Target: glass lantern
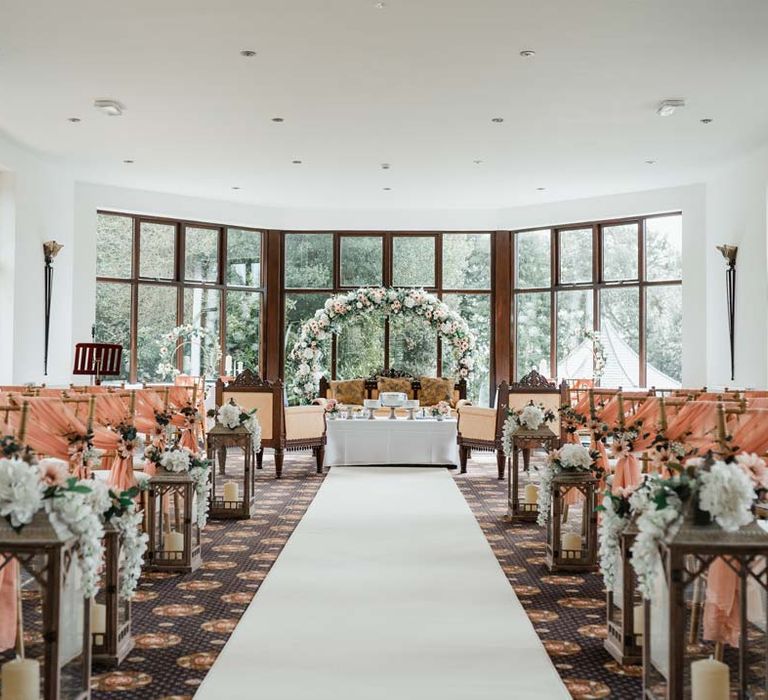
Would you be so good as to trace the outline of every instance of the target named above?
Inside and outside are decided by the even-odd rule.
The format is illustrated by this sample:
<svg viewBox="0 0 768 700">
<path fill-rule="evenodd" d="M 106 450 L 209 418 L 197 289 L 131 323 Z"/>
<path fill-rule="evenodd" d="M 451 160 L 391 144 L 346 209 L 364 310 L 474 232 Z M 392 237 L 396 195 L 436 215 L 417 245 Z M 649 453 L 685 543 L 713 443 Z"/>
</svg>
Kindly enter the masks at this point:
<svg viewBox="0 0 768 700">
<path fill-rule="evenodd" d="M 653 598 L 645 603 L 643 682 L 645 697 L 651 700 L 667 700 L 707 698 L 750 700 L 765 700 L 768 696 L 768 565 L 768 533 L 755 522 L 730 534 L 716 525 L 698 525 L 687 518 L 676 535 L 660 545 L 661 566 L 656 576 Z"/>
<path fill-rule="evenodd" d="M 242 425 L 232 429 L 217 423 L 207 434 L 207 456 L 211 463 L 212 484 L 210 494 L 210 517 L 217 519 L 250 519 L 251 509 L 254 504 L 255 474 L 253 467 L 253 444 L 251 432 Z M 243 472 L 239 477 L 239 481 L 231 480 L 225 482 L 223 478 L 217 479 L 214 455 L 218 456 L 220 477 L 224 476 L 228 448 L 240 448 L 244 456 Z"/>
<path fill-rule="evenodd" d="M 642 648 L 644 609 L 642 600 L 637 590 L 637 581 L 631 562 L 631 550 L 638 532 L 634 521 L 630 521 L 619 539 L 619 562 L 613 587 L 608 589 L 606 593 L 607 636 L 604 642 L 605 650 L 621 665 L 636 665 L 642 663 Z"/>
<path fill-rule="evenodd" d="M 149 479 L 149 488 L 147 494 L 147 525 L 148 545 L 146 559 L 146 569 L 152 571 L 166 571 L 190 573 L 202 565 L 200 532 L 195 515 L 195 482 L 187 472 L 170 472 L 158 466 L 156 474 Z"/>
<path fill-rule="evenodd" d="M 16 616 L 17 658 L 2 664 L 0 694 L 5 698 L 23 700 L 84 700 L 90 698 L 91 651 L 89 601 L 83 598 L 80 570 L 77 561 L 77 539 L 57 534 L 46 512 L 41 511 L 17 533 L 4 518 L 0 520 L 0 568 L 15 581 L 17 596 L 15 606 Z M 38 595 L 22 603 L 21 582 L 25 579 L 27 590 Z M 29 642 L 25 644 L 24 629 L 39 631 L 40 635 L 27 635 Z"/>
<path fill-rule="evenodd" d="M 556 449 L 559 445 L 559 438 L 548 426 L 542 426 L 537 431 L 525 430 L 519 427 L 512 435 L 512 444 L 511 467 L 507 472 L 508 504 L 507 520 L 511 522 L 535 522 L 538 517 L 538 488 L 530 482 L 526 486 L 523 499 L 520 498 L 520 484 L 519 453 L 522 449 L 524 457 L 533 449 L 543 448 L 549 451 Z M 530 473 L 527 463 L 523 468 Z"/>
<path fill-rule="evenodd" d="M 118 666 L 134 647 L 134 642 L 131 631 L 131 602 L 121 595 L 122 582 L 120 572 L 122 553 L 122 538 L 118 529 L 107 521 L 105 525 L 104 545 L 105 551 L 105 564 L 102 576 L 102 582 L 99 592 L 91 604 L 91 620 L 92 654 L 94 664 L 109 666 Z"/>
<path fill-rule="evenodd" d="M 597 528 L 596 491 L 598 480 L 589 472 L 561 471 L 552 478 L 550 515 L 547 526 L 546 564 L 551 572 L 569 571 L 576 572 L 591 572 L 597 570 Z M 576 531 L 564 530 L 563 515 L 566 510 L 565 496 L 573 490 L 578 491 L 583 497 L 581 518 Z"/>
</svg>

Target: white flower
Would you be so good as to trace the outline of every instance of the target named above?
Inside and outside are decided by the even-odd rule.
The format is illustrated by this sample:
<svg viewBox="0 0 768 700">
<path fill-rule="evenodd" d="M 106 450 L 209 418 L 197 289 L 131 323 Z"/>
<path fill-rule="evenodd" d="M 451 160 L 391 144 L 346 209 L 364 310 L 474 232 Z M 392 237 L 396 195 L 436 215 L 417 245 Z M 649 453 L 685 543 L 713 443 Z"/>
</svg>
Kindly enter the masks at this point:
<svg viewBox="0 0 768 700">
<path fill-rule="evenodd" d="M 555 474 L 555 471 L 551 464 L 545 464 L 538 468 L 540 479 L 537 502 L 538 511 L 537 522 L 540 526 L 545 526 L 550 518 L 551 494 L 551 486 L 552 480 Z"/>
<path fill-rule="evenodd" d="M 544 411 L 540 408 L 538 406 L 529 404 L 523 408 L 519 419 L 521 424 L 532 430 L 537 430 L 545 420 Z"/>
<path fill-rule="evenodd" d="M 238 406 L 231 403 L 224 403 L 218 410 L 217 415 L 217 419 L 219 423 L 230 429 L 236 429 L 240 424 L 240 416 L 243 410 Z"/>
<path fill-rule="evenodd" d="M 209 466 L 202 467 L 197 465 L 191 469 L 189 473 L 190 477 L 194 480 L 195 484 L 194 488 L 196 497 L 196 522 L 199 528 L 203 528 L 207 523 L 209 504 L 209 493 L 210 489 L 209 472 Z"/>
<path fill-rule="evenodd" d="M 558 452 L 558 459 L 562 467 L 565 468 L 588 470 L 592 468 L 592 458 L 588 449 L 580 444 L 571 443 L 567 443 L 560 448 Z"/>
<path fill-rule="evenodd" d="M 306 348 L 303 353 L 304 358 L 308 359 L 312 359 L 314 356 L 314 350 L 311 348 Z"/>
<path fill-rule="evenodd" d="M 111 523 L 120 531 L 122 551 L 122 558 L 120 566 L 121 594 L 127 599 L 133 598 L 141 573 L 143 558 L 147 548 L 148 536 L 141 529 L 144 514 L 136 511 L 135 505 L 131 504 L 126 512 L 119 516 L 113 516 Z"/>
<path fill-rule="evenodd" d="M 611 591 L 614 586 L 621 559 L 620 554 L 620 539 L 630 520 L 619 516 L 615 509 L 614 500 L 610 494 L 606 494 L 603 501 L 604 509 L 599 527 L 599 547 L 600 567 L 603 575 L 606 588 Z"/>
<path fill-rule="evenodd" d="M 11 459 L 0 459 L 0 516 L 9 518 L 12 527 L 17 528 L 29 523 L 41 507 L 45 487 L 41 480 L 40 471 L 36 465 L 31 465 L 15 457 Z"/>
<path fill-rule="evenodd" d="M 98 514 L 104 514 L 112 507 L 112 499 L 109 492 L 109 488 L 105 482 L 97 479 L 85 481 L 79 482 L 85 485 L 90 489 L 90 494 L 88 494 L 87 499 L 94 511 Z"/>
<path fill-rule="evenodd" d="M 165 451 L 160 460 L 160 465 L 168 471 L 175 472 L 179 472 L 188 471 L 192 454 L 187 448 L 179 448 Z"/>
<path fill-rule="evenodd" d="M 637 586 L 644 598 L 649 599 L 653 596 L 655 579 L 658 571 L 663 570 L 659 552 L 659 544 L 662 539 L 674 537 L 683 521 L 679 502 L 660 510 L 650 499 L 646 499 L 645 509 L 638 516 L 636 522 L 638 533 L 631 549 L 632 555 L 632 565 L 637 577 Z"/>
<path fill-rule="evenodd" d="M 754 517 L 751 511 L 752 505 L 756 498 L 752 481 L 739 464 L 716 461 L 708 471 L 702 471 L 699 477 L 699 504 L 702 510 L 708 511 L 725 531 L 734 532 L 753 521 Z"/>
</svg>

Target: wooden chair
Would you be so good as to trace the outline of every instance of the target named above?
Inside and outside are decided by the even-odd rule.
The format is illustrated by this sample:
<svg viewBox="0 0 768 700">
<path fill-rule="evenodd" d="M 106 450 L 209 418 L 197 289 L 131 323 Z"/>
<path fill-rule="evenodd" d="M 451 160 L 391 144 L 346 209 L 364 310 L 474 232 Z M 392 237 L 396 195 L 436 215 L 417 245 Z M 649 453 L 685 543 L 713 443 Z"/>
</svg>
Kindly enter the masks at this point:
<svg viewBox="0 0 768 700">
<path fill-rule="evenodd" d="M 284 406 L 283 383 L 280 379 L 274 382 L 261 379 L 259 375 L 247 369 L 228 382 L 219 377 L 216 386 L 216 404 L 217 408 L 232 399 L 245 410 L 257 409 L 256 415 L 261 427 L 261 449 L 256 456 L 258 470 L 263 467 L 263 451 L 265 447 L 274 448 L 276 477 L 281 478 L 285 451 L 311 449 L 315 456 L 318 473 L 322 473 L 326 435 L 325 412 L 323 406 L 302 406 L 288 407 Z"/>
<path fill-rule="evenodd" d="M 498 478 L 504 479 L 506 460 L 502 444 L 503 427 L 508 415 L 508 410 L 519 410 L 532 401 L 537 404 L 541 404 L 555 412 L 556 418 L 552 428 L 553 432 L 563 438 L 558 409 L 569 401 L 568 388 L 564 381 L 559 386 L 533 370 L 519 381 L 510 385 L 503 381 L 497 388 L 495 408 L 487 408 L 464 405 L 460 407 L 457 429 L 460 454 L 460 472 L 466 474 L 466 465 L 472 450 L 495 451 L 497 456 Z M 528 470 L 530 459 L 530 450 L 523 450 L 524 465 Z"/>
</svg>

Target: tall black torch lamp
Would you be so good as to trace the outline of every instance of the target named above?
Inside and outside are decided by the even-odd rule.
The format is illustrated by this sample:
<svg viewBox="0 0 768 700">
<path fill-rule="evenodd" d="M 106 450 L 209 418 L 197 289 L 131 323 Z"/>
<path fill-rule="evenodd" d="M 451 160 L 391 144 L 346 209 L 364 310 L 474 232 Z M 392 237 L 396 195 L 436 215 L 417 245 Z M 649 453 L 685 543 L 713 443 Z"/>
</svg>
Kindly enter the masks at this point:
<svg viewBox="0 0 768 700">
<path fill-rule="evenodd" d="M 44 374 L 47 375 L 50 325 L 52 291 L 53 269 L 53 260 L 64 246 L 54 240 L 50 240 L 43 243 L 45 265 L 44 272 L 45 296 L 44 307 L 45 315 L 44 338 Z"/>
<path fill-rule="evenodd" d="M 730 245 L 722 245 L 716 247 L 727 261 L 728 265 L 726 272 L 726 281 L 727 303 L 729 333 L 731 381 L 734 381 L 734 334 L 735 312 L 735 286 L 736 274 L 735 270 L 738 247 Z"/>
</svg>

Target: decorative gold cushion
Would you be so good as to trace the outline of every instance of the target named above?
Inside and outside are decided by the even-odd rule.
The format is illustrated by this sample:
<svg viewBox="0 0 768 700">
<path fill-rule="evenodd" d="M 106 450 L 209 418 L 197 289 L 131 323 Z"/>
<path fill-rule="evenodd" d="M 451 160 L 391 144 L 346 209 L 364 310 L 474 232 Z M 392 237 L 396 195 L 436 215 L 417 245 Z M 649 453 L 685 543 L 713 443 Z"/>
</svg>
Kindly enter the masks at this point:
<svg viewBox="0 0 768 700">
<path fill-rule="evenodd" d="M 379 377 L 377 384 L 379 394 L 382 392 L 403 392 L 407 394 L 408 399 L 413 399 L 413 389 L 410 378 L 397 378 Z"/>
<path fill-rule="evenodd" d="M 452 404 L 454 396 L 454 381 L 449 378 L 420 377 L 421 387 L 419 393 L 419 401 L 422 406 L 435 406 L 441 401 L 446 401 Z"/>
<path fill-rule="evenodd" d="M 332 397 L 336 399 L 339 403 L 346 404 L 358 405 L 362 406 L 366 397 L 365 390 L 365 383 L 363 379 L 353 379 L 355 380 L 335 381 L 330 381 L 331 387 Z"/>
</svg>

